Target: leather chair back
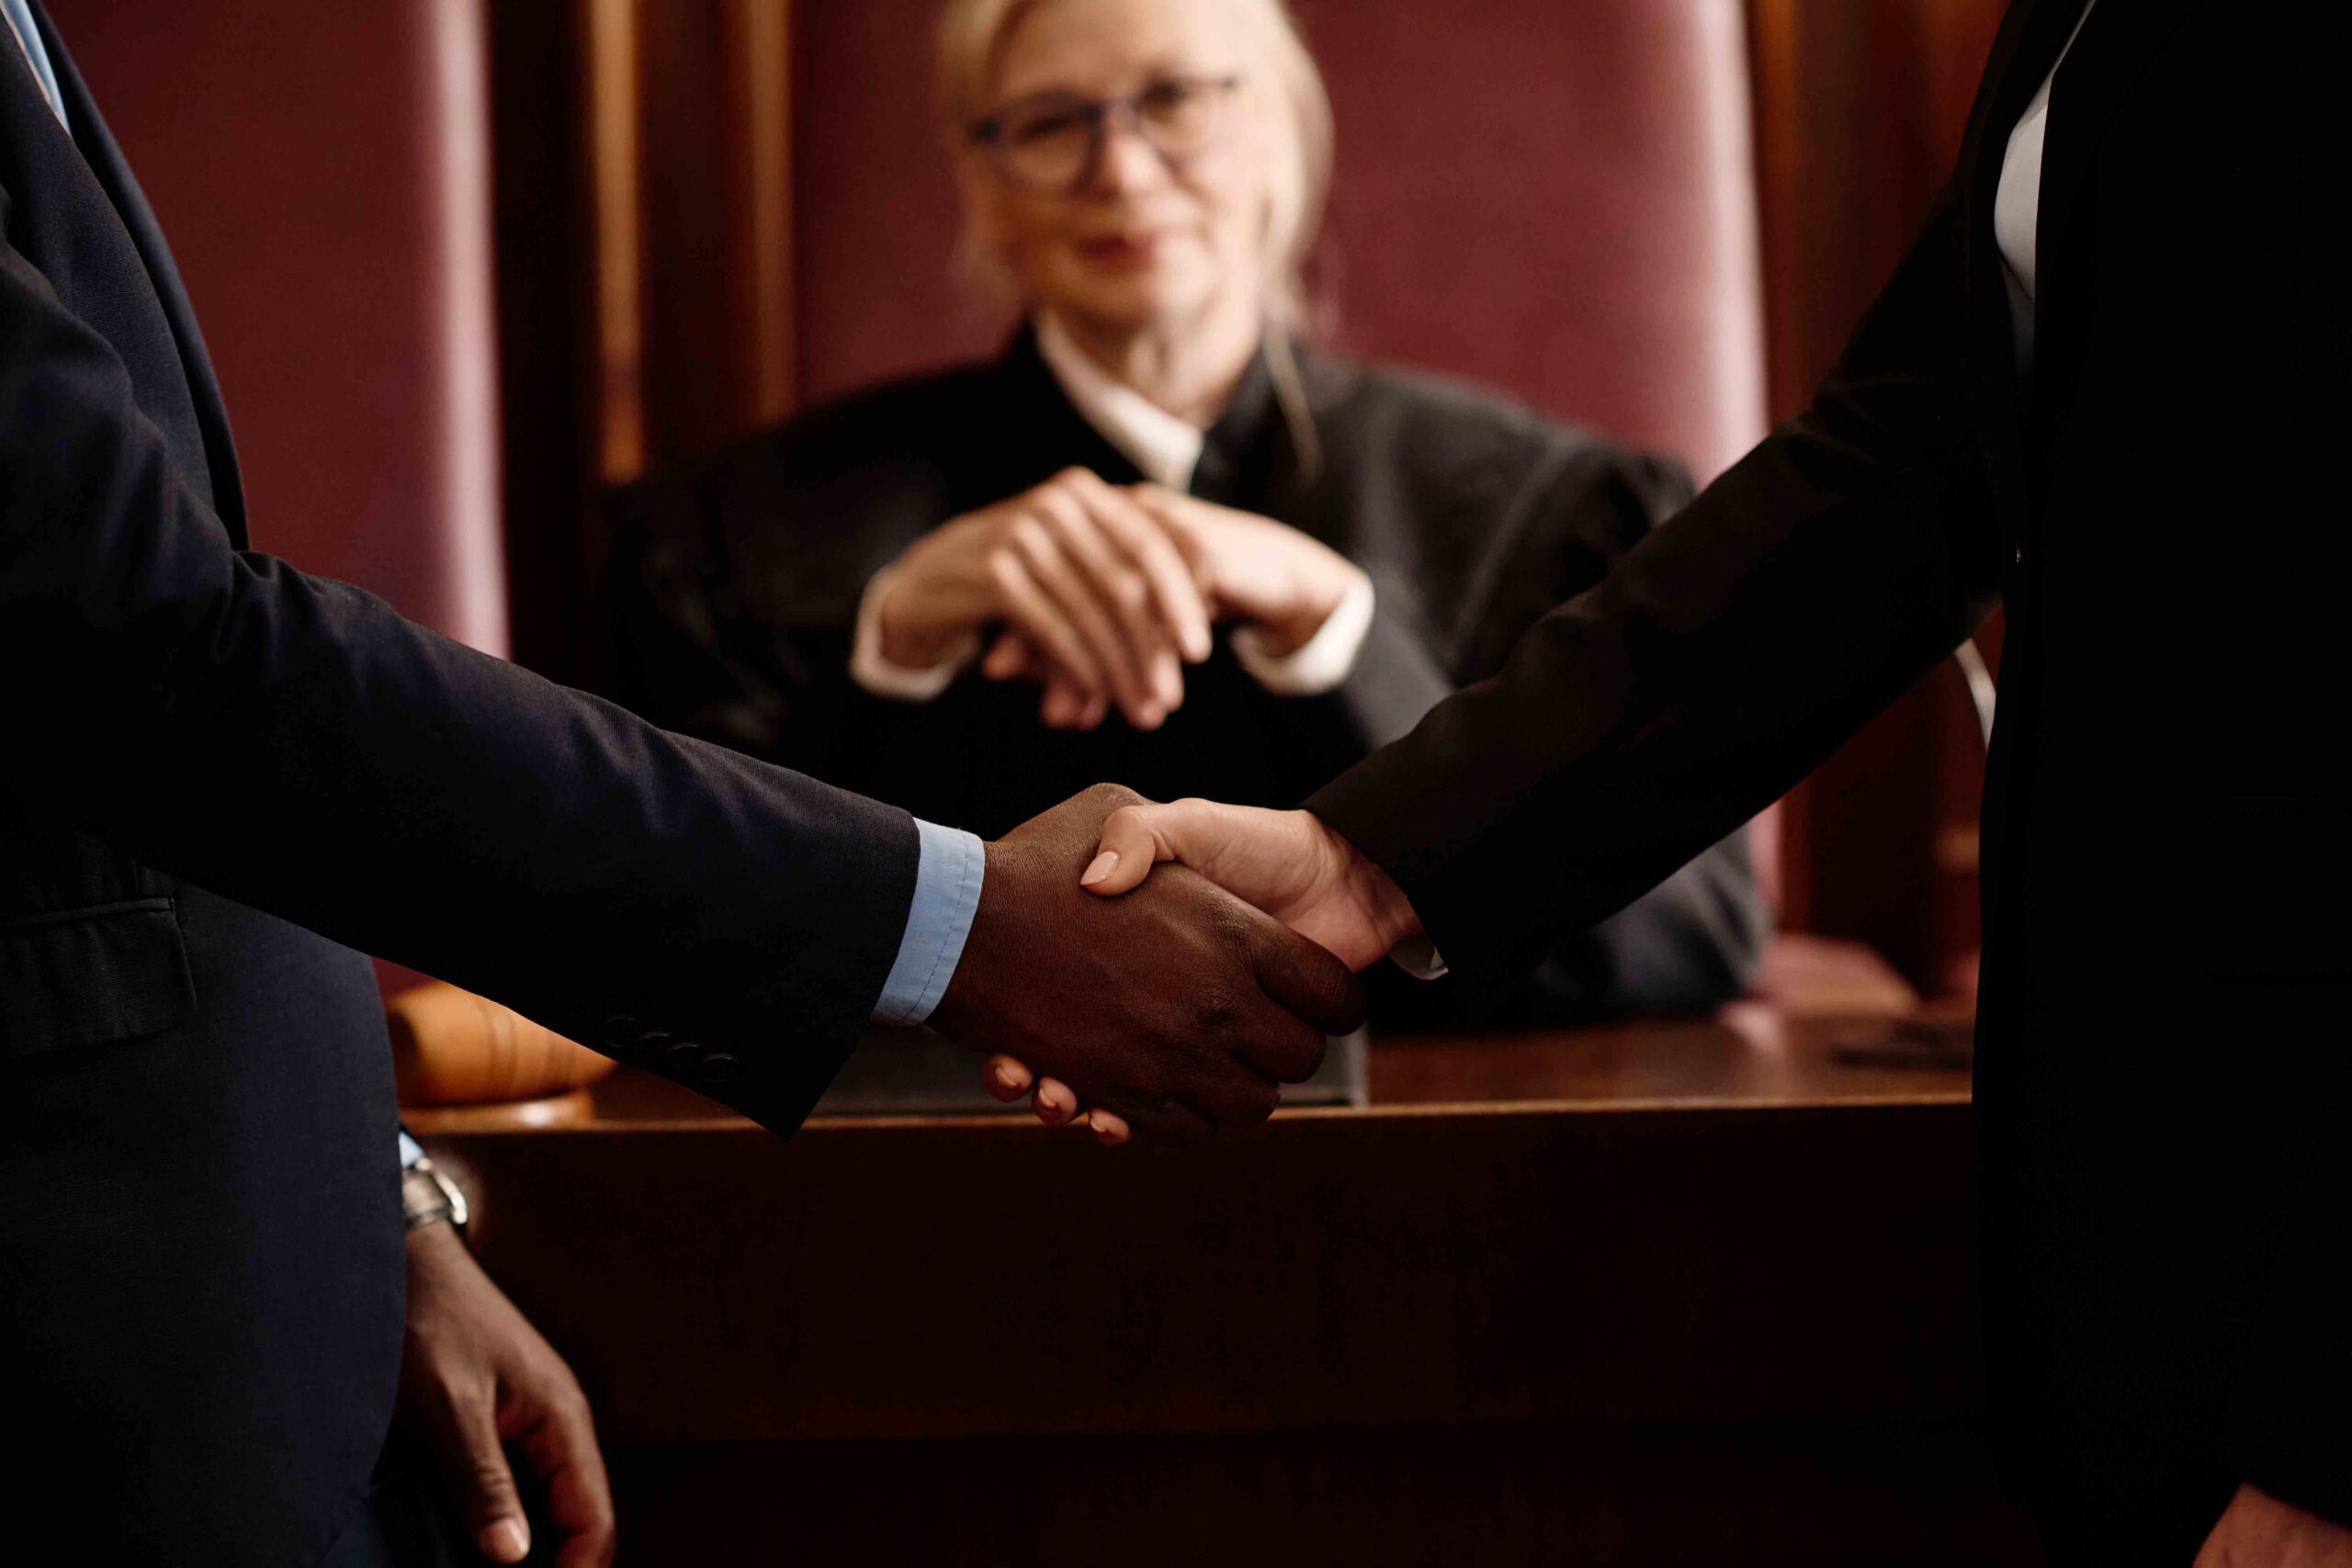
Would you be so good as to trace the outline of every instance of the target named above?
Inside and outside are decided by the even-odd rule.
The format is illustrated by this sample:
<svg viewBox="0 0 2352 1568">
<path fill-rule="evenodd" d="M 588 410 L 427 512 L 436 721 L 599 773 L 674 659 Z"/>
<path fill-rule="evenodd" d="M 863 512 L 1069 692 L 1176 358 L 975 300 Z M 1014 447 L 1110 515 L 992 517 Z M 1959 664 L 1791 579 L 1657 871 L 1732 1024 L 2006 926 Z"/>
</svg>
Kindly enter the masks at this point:
<svg viewBox="0 0 2352 1568">
<path fill-rule="evenodd" d="M 1583 0 L 1567 6 L 1515 0 L 1305 0 L 1297 6 L 1332 96 L 1338 133 L 1334 187 L 1317 269 L 1338 310 L 1337 344 L 1362 356 L 1422 365 L 1498 385 L 1542 409 L 1679 456 L 1708 478 L 1763 433 L 1765 388 L 1747 51 L 1740 0 Z M 794 15 L 798 319 L 803 399 L 820 400 L 872 379 L 988 352 L 1003 324 L 960 304 L 948 276 L 956 211 L 929 97 L 936 0 L 861 0 L 855 5 L 800 5 Z"/>
<path fill-rule="evenodd" d="M 165 230 L 211 351 L 237 438 L 254 547 L 379 593 L 408 615 L 496 653 L 507 645 L 504 557 L 500 524 L 488 107 L 480 0 L 195 0 L 134 5 L 50 0 L 52 17 Z"/>
</svg>

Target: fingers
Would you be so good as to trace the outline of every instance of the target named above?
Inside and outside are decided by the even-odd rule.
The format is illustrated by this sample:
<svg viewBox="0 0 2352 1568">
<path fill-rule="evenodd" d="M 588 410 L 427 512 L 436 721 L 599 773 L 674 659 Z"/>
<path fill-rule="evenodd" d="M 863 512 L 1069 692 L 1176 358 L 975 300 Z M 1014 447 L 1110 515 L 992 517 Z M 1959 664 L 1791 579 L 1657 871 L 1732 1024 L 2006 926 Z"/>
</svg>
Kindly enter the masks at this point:
<svg viewBox="0 0 2352 1568">
<path fill-rule="evenodd" d="M 994 1098 L 1004 1103 L 1013 1103 L 1028 1093 L 1034 1081 L 1030 1069 L 1023 1063 L 1006 1055 L 999 1054 L 989 1056 L 983 1065 L 982 1080 L 984 1089 Z"/>
<path fill-rule="evenodd" d="M 1136 1097 L 1114 1100 L 1114 1108 L 1101 1108 L 1134 1132 L 1147 1135 L 1153 1143 L 1193 1144 L 1204 1140 L 1216 1131 L 1217 1122 L 1202 1109 L 1179 1099 L 1148 1100 Z"/>
<path fill-rule="evenodd" d="M 451 1495 L 456 1499 L 476 1546 L 492 1563 L 520 1563 L 529 1552 L 530 1534 L 523 1506 L 501 1439 L 489 1388 L 448 1391 L 449 1396 L 423 1411 L 432 1448 Z"/>
<path fill-rule="evenodd" d="M 1104 823 L 1096 855 L 1080 876 L 1081 886 L 1099 895 L 1110 896 L 1128 891 L 1140 884 L 1159 862 L 1177 860 L 1216 880 L 1204 863 L 1212 858 L 1215 845 L 1223 837 L 1218 814 L 1226 809 L 1205 800 L 1190 799 L 1130 807 L 1115 811 Z"/>
<path fill-rule="evenodd" d="M 1102 897 L 1115 896 L 1139 886 L 1158 861 L 1175 858 L 1174 850 L 1156 832 L 1156 807 L 1122 807 L 1104 821 L 1097 853 L 1081 874 L 1080 886 Z"/>
<path fill-rule="evenodd" d="M 1264 1054 L 1284 1064 L 1287 1071 L 1302 1059 L 1318 1064 L 1323 1044 L 1320 1035 L 1268 1007 L 1265 1017 L 1249 1031 L 1250 1043 L 1236 1051 L 1181 1098 L 1220 1130 L 1257 1126 L 1267 1121 L 1281 1103 L 1281 1090 L 1275 1076 L 1251 1066 L 1251 1057 Z M 1282 1036 L 1280 1049 L 1266 1049 L 1264 1042 Z M 1301 1032 L 1314 1038 L 1304 1043 L 1295 1036 Z M 1311 1076 L 1312 1066 L 1295 1077 Z"/>
<path fill-rule="evenodd" d="M 1187 505 L 1191 499 L 1148 482 L 1129 487 L 1125 493 L 1154 525 L 1171 547 L 1198 594 L 1208 595 L 1217 576 L 1208 543 Z"/>
<path fill-rule="evenodd" d="M 1075 1092 L 1057 1078 L 1036 1077 L 1026 1065 L 1009 1055 L 1000 1054 L 989 1056 L 983 1066 L 983 1086 L 991 1096 L 1006 1104 L 1017 1101 L 1035 1089 L 1034 1111 L 1039 1121 L 1049 1126 L 1078 1125 L 1087 1129 L 1108 1147 L 1126 1142 L 1132 1134 L 1125 1120 L 1100 1109 L 1080 1113 Z"/>
<path fill-rule="evenodd" d="M 1306 1021 L 1281 1003 L 1268 1009 L 1269 1016 L 1233 1049 L 1236 1060 L 1265 1081 L 1270 1089 L 1277 1083 L 1301 1083 L 1313 1077 L 1321 1066 L 1328 1046 L 1327 1027 L 1322 1023 Z M 1241 1125 L 1266 1119 L 1262 1113 Z M 1264 1114 L 1270 1114 L 1275 1104 L 1268 1103 Z M 1274 1091 L 1273 1101 L 1279 1103 L 1279 1090 Z"/>
<path fill-rule="evenodd" d="M 607 1568 L 616 1548 L 616 1528 L 609 1483 L 588 1405 L 566 1369 L 560 1386 L 545 1392 L 535 1417 L 516 1434 L 518 1444 L 545 1491 L 548 1520 L 559 1538 L 559 1568 Z"/>
<path fill-rule="evenodd" d="M 986 678 L 994 681 L 1008 681 L 1024 676 L 1043 668 L 1027 639 L 1017 631 L 1006 630 L 1000 634 L 982 660 L 979 669 Z"/>
<path fill-rule="evenodd" d="M 1031 642 L 1088 690 L 1102 690 L 1109 684 L 1109 676 L 1100 659 L 1065 615 L 1055 600 L 1038 583 L 1017 550 L 995 550 L 989 555 L 987 569 L 998 592 L 1002 612 Z"/>
<path fill-rule="evenodd" d="M 1072 685 L 1066 678 L 1057 673 L 1048 677 L 1040 697 L 1039 716 L 1041 724 L 1049 728 L 1088 731 L 1098 727 L 1108 713 L 1108 698 L 1100 693 L 1088 694 Z"/>
<path fill-rule="evenodd" d="M 1001 637 L 982 662 L 985 674 L 999 681 L 1066 670 L 1084 702 L 1048 691 L 1041 704 L 1040 719 L 1055 728 L 1091 728 L 1107 709 L 1107 694 L 1138 728 L 1156 728 L 1183 699 L 1181 661 L 1200 662 L 1210 652 L 1210 612 L 1193 565 L 1159 519 L 1126 493 L 1082 468 L 1071 468 L 1007 504 L 989 566 L 1003 615 L 1035 645 L 1026 649 Z M 1071 654 L 1072 643 L 1084 647 L 1084 658 Z"/>
<path fill-rule="evenodd" d="M 1082 639 L 1130 720 L 1140 728 L 1153 728 L 1162 722 L 1170 705 L 1152 686 L 1148 671 L 1149 647 L 1137 647 L 1119 621 L 1119 612 L 1104 590 L 1097 586 L 1067 539 L 1085 525 L 1074 502 L 1056 491 L 1038 494 L 1032 513 L 1015 519 L 1007 528 L 1006 540 L 1033 581 L 1042 588 L 1065 623 Z"/>
<path fill-rule="evenodd" d="M 1253 970 L 1261 988 L 1292 1015 L 1325 1035 L 1346 1035 L 1363 1024 L 1367 1003 L 1362 982 L 1347 964 L 1326 948 L 1270 918 L 1257 921 L 1258 940 L 1253 955 Z M 1298 1081 L 1273 1068 L 1261 1067 L 1285 1081 Z M 1320 1041 L 1315 1056 L 1319 1063 Z"/>
<path fill-rule="evenodd" d="M 1178 654 L 1185 628 L 1168 626 L 1157 610 L 1152 584 L 1112 530 L 1106 517 L 1118 509 L 1134 515 L 1136 509 L 1092 476 L 1080 471 L 1067 475 L 1038 495 L 1039 514 L 1053 528 L 1055 540 L 1077 569 L 1088 592 L 1116 621 L 1125 656 L 1146 693 L 1165 711 L 1181 705 L 1183 690 Z M 1125 526 L 1148 530 L 1150 525 L 1136 513 Z M 1201 622 L 1204 637 L 1205 610 L 1201 610 Z"/>
<path fill-rule="evenodd" d="M 1033 1101 L 1033 1110 L 1039 1121 L 1049 1126 L 1063 1126 L 1080 1113 L 1076 1093 L 1057 1079 L 1046 1077 L 1039 1080 Z"/>
<path fill-rule="evenodd" d="M 1135 496 L 1111 486 L 1091 472 L 1080 469 L 1069 476 L 1073 488 L 1086 502 L 1096 521 L 1145 578 L 1154 607 L 1176 646 L 1190 662 L 1200 663 L 1210 652 L 1209 612 L 1199 587 L 1199 575 L 1182 546 Z"/>
</svg>

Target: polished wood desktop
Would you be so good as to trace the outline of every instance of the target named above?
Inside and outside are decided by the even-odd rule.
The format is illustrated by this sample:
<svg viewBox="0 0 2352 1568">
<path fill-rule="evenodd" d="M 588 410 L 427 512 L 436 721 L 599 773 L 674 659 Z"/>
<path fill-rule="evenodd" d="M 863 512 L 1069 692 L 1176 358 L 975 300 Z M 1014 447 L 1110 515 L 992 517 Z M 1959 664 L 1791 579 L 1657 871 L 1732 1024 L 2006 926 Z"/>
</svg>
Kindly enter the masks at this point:
<svg viewBox="0 0 2352 1568">
<path fill-rule="evenodd" d="M 477 1253 L 581 1372 L 613 1459 L 634 1561 L 1192 1562 L 1204 1554 L 1316 1561 L 1532 1561 L 1620 1547 L 1625 1562 L 2025 1560 L 1981 1451 L 1965 1017 L 1800 1019 L 1752 1003 L 1714 1017 L 1551 1033 L 1376 1041 L 1365 1107 L 1296 1111 L 1203 1147 L 1100 1150 L 1080 1135 L 997 1115 L 819 1119 L 783 1141 L 665 1082 L 626 1071 L 569 1100 L 413 1112 L 411 1124 L 478 1198 Z"/>
</svg>

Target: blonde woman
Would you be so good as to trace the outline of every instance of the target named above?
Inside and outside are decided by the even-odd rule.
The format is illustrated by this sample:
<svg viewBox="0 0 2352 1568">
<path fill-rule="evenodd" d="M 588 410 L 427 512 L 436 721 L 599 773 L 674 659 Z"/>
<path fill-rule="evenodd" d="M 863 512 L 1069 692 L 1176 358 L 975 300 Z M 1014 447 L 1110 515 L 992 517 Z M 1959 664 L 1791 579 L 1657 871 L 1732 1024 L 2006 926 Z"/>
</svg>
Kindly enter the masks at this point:
<svg viewBox="0 0 2352 1568">
<path fill-rule="evenodd" d="M 996 833 L 1104 777 L 1152 794 L 1284 806 L 1410 726 L 1456 687 L 1491 673 L 1533 618 L 1583 589 L 1690 491 L 1681 470 L 1475 389 L 1316 353 L 1302 343 L 1301 261 L 1313 236 L 1330 162 L 1330 119 L 1317 72 L 1280 0 L 954 0 L 941 24 L 938 104 L 967 221 L 959 267 L 1018 302 L 1025 323 L 996 361 L 877 389 L 821 410 L 624 496 L 614 617 L 618 694 L 656 719 L 808 770 L 936 819 Z M 1605 925 L 1563 944 L 1508 1012 L 1520 1022 L 1710 1007 L 1737 993 L 1751 971 L 1766 925 L 1742 840 L 1735 837 Z M 1442 1006 L 1442 986 L 1375 996 L 1375 1012 L 1394 1026 L 1409 1005 Z"/>
</svg>

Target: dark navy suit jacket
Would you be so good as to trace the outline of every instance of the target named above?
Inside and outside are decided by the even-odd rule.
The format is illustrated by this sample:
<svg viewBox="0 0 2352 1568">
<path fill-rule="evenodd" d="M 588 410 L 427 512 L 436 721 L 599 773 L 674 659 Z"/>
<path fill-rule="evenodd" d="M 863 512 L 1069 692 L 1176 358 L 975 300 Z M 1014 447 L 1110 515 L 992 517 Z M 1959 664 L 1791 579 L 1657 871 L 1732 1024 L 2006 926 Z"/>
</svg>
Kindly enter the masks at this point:
<svg viewBox="0 0 2352 1568">
<path fill-rule="evenodd" d="M 503 1000 L 569 1035 L 684 1078 L 775 1129 L 796 1126 L 862 1030 L 900 941 L 917 864 L 916 831 L 906 814 L 684 739 L 408 624 L 374 598 L 249 551 L 234 455 L 215 378 L 161 233 L 46 17 L 40 19 L 74 132 L 70 140 L 13 43 L 0 49 L 0 1366 L 21 1513 L 69 1525 L 90 1559 L 288 1564 L 317 1560 L 353 1514 L 387 1428 L 401 1345 L 402 1262 L 386 1035 L 366 952 L 382 954 Z"/>
</svg>

